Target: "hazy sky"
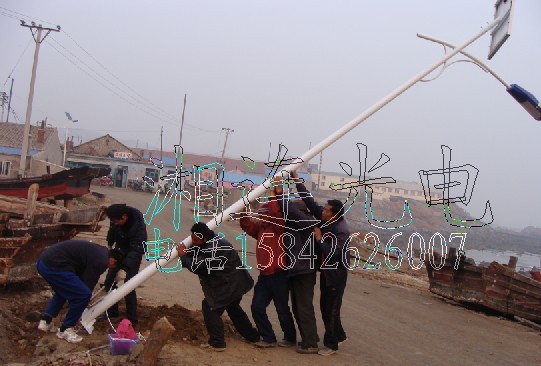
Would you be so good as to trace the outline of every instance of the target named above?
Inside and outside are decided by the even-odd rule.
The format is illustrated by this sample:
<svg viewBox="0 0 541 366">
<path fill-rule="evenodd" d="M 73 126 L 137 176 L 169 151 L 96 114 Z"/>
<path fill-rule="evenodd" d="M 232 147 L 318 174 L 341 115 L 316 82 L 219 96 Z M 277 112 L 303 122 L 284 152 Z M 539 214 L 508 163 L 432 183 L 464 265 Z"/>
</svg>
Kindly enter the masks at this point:
<svg viewBox="0 0 541 366">
<path fill-rule="evenodd" d="M 285 144 L 296 157 L 358 115 L 442 56 L 442 46 L 415 37 L 420 32 L 458 45 L 471 37 L 493 18 L 495 0 L 413 1 L 392 0 L 218 1 L 167 1 L 111 0 L 77 1 L 0 0 L 0 81 L 3 91 L 9 92 L 10 72 L 15 80 L 12 106 L 23 122 L 25 116 L 34 47 L 29 29 L 21 27 L 18 19 L 33 20 L 46 26 L 62 25 L 62 33 L 52 33 L 41 45 L 32 122 L 48 117 L 48 123 L 61 128 L 66 124 L 66 111 L 79 121 L 70 134 L 85 140 L 107 133 L 139 147 L 159 147 L 161 125 L 164 129 L 164 148 L 171 150 L 178 141 L 183 96 L 188 93 L 183 143 L 186 152 L 220 154 L 225 136 L 221 128 L 235 129 L 228 142 L 227 156 L 266 159 L 271 141 L 274 151 L 279 143 Z M 322 168 L 340 172 L 339 161 L 357 167 L 357 141 L 368 145 L 369 163 L 375 163 L 384 152 L 392 161 L 373 175 L 420 182 L 418 170 L 442 168 L 441 144 L 452 147 L 453 166 L 472 164 L 480 171 L 468 210 L 474 216 L 481 216 L 486 200 L 491 200 L 496 225 L 518 227 L 541 224 L 536 208 L 541 206 L 541 195 L 534 183 L 540 182 L 541 124 L 524 111 L 494 78 L 469 62 L 452 65 L 435 82 L 419 83 L 324 152 Z M 519 0 L 516 5 L 512 36 L 491 61 L 486 60 L 490 38 L 487 34 L 466 50 L 485 62 L 507 82 L 520 84 L 541 99 L 541 21 L 541 0 Z"/>
</svg>

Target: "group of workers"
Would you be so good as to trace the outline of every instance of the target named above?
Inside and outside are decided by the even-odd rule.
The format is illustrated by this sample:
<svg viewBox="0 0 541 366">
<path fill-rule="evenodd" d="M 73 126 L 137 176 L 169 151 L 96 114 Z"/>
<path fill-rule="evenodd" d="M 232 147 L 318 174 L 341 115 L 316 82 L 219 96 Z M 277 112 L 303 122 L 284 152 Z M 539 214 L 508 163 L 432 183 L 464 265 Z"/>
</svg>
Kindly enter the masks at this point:
<svg viewBox="0 0 541 366">
<path fill-rule="evenodd" d="M 217 236 L 205 223 L 195 223 L 191 229 L 191 248 L 180 242 L 176 248 L 184 267 L 198 276 L 203 290 L 202 312 L 209 339 L 201 348 L 218 351 L 225 351 L 224 325 L 221 316 L 226 310 L 236 329 L 243 338 L 261 348 L 284 347 L 295 347 L 298 353 L 328 356 L 336 353 L 340 344 L 348 339 L 342 325 L 340 311 L 348 275 L 349 251 L 345 247 L 350 233 L 344 218 L 343 202 L 331 199 L 323 206 L 318 204 L 293 170 L 290 175 L 302 200 L 290 200 L 283 191 L 283 186 L 278 179 L 268 191 L 268 200 L 256 213 L 242 212 L 239 221 L 242 229 L 257 240 L 256 254 L 257 266 L 260 272 L 256 284 L 233 247 L 224 237 Z M 100 245 L 84 241 L 67 241 L 52 246 L 41 255 L 37 267 L 40 274 L 53 288 L 54 294 L 37 327 L 43 331 L 56 331 L 57 336 L 70 342 L 78 342 L 83 339 L 75 332 L 74 327 L 88 304 L 94 287 L 102 273 L 109 267 L 104 285 L 107 292 L 113 288 L 118 270 L 125 270 L 127 282 L 138 273 L 147 239 L 146 227 L 141 211 L 123 204 L 113 204 L 105 210 L 112 224 L 106 237 L 110 250 Z M 318 270 L 320 274 L 320 308 L 325 330 L 322 348 L 317 347 L 319 340 L 314 307 L 314 289 Z M 133 325 L 137 325 L 137 298 L 134 290 L 126 296 L 126 316 Z M 278 340 L 265 310 L 274 301 L 283 338 Z M 255 328 L 240 305 L 243 295 L 249 292 L 254 287 L 251 310 Z M 52 321 L 59 313 L 66 301 L 71 305 L 60 327 L 56 330 Z M 117 304 L 107 310 L 109 318 L 119 316 Z M 298 341 L 295 321 L 300 335 Z"/>
</svg>

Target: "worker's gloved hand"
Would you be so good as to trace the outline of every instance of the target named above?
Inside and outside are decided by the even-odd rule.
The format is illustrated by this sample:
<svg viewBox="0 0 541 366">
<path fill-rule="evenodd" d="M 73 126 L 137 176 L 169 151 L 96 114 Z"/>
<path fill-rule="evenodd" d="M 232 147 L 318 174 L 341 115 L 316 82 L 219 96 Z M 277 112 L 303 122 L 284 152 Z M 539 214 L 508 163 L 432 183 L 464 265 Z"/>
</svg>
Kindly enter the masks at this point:
<svg viewBox="0 0 541 366">
<path fill-rule="evenodd" d="M 121 251 L 117 248 L 114 249 L 110 249 L 109 252 L 109 262 L 108 267 L 111 268 L 116 268 L 118 262 L 121 262 L 123 258 Z"/>
</svg>

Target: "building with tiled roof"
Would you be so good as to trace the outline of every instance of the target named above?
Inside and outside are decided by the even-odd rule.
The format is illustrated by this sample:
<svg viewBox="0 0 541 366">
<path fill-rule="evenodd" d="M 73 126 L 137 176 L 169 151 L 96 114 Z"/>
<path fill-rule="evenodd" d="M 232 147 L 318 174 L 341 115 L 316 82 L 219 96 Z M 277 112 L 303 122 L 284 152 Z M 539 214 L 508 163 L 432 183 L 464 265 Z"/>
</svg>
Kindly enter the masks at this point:
<svg viewBox="0 0 541 366">
<path fill-rule="evenodd" d="M 27 167 L 26 176 L 39 176 L 44 174 L 57 172 L 62 169 L 62 153 L 57 128 L 46 127 L 44 121 L 38 126 L 30 126 L 29 145 L 27 156 Z M 12 178 L 16 177 L 19 169 L 24 131 L 24 124 L 10 123 L 4 122 L 0 124 L 0 178 Z"/>
</svg>

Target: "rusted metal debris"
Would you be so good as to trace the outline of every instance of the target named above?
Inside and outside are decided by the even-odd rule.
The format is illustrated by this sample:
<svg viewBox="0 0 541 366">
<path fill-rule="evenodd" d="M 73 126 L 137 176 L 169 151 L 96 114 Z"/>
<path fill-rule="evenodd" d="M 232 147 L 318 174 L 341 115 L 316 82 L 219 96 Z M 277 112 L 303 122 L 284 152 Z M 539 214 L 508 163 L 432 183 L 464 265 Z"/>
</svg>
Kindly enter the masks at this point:
<svg viewBox="0 0 541 366">
<path fill-rule="evenodd" d="M 541 324 L 541 283 L 520 273 L 516 273 L 512 264 L 513 258 L 510 262 L 511 266 L 493 262 L 487 266 L 476 265 L 469 261 L 461 260 L 457 269 L 455 271 L 456 251 L 451 249 L 450 254 L 446 259 L 444 265 L 441 269 L 435 270 L 430 265 L 426 265 L 430 286 L 430 291 L 434 293 L 461 303 L 478 304 L 499 312 L 507 316 L 517 316 Z"/>
</svg>

